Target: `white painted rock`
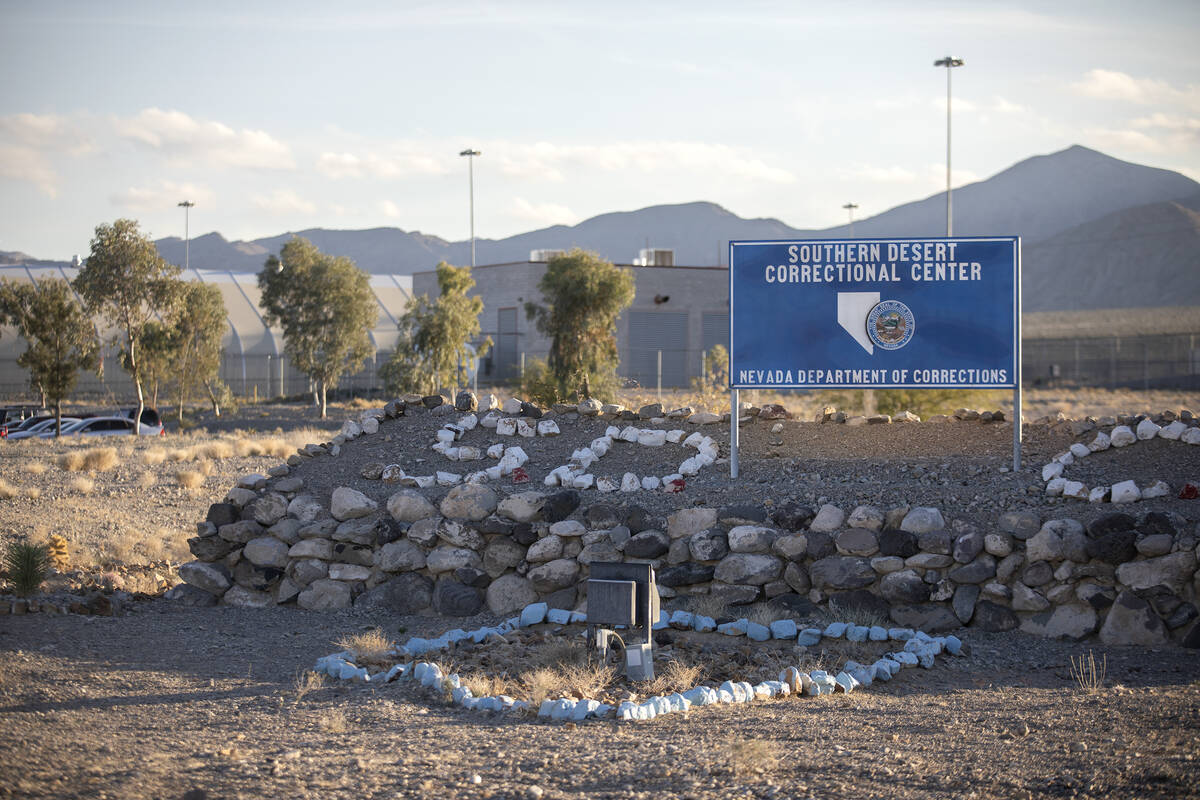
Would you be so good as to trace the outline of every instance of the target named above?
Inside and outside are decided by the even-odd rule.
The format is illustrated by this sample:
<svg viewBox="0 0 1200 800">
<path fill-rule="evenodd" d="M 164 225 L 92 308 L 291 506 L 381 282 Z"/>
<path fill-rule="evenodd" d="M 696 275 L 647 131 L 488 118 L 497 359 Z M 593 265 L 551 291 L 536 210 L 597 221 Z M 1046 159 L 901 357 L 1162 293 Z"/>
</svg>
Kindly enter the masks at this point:
<svg viewBox="0 0 1200 800">
<path fill-rule="evenodd" d="M 1178 440 L 1183 433 L 1187 430 L 1187 425 L 1177 420 L 1172 422 L 1168 425 L 1161 428 L 1156 434 L 1161 438 L 1171 440 Z"/>
<path fill-rule="evenodd" d="M 517 434 L 526 438 L 534 438 L 537 434 L 536 428 L 527 420 L 523 418 L 517 420 Z"/>
<path fill-rule="evenodd" d="M 503 456 L 505 448 L 503 444 L 498 443 L 488 447 L 486 453 L 488 457 L 499 460 Z"/>
<path fill-rule="evenodd" d="M 1043 466 L 1042 471 L 1042 479 L 1047 482 L 1059 477 L 1063 474 L 1064 466 L 1060 462 L 1054 461 Z"/>
<path fill-rule="evenodd" d="M 1088 445 L 1088 449 L 1092 452 L 1096 452 L 1106 450 L 1111 446 L 1111 441 L 1109 435 L 1100 430 L 1097 434 L 1094 440 Z"/>
<path fill-rule="evenodd" d="M 1075 459 L 1074 455 L 1068 451 L 1066 451 L 1055 456 L 1054 461 L 1066 466 L 1068 466 L 1074 463 Z"/>
<path fill-rule="evenodd" d="M 596 480 L 596 486 L 597 490 L 603 493 L 609 493 L 617 491 L 620 489 L 620 484 L 613 478 L 605 476 Z"/>
<path fill-rule="evenodd" d="M 666 433 L 666 441 L 673 443 L 678 443 L 684 438 L 684 431 L 680 430 L 673 430 Z"/>
<path fill-rule="evenodd" d="M 1161 429 L 1158 425 L 1149 419 L 1144 419 L 1137 425 L 1136 432 L 1138 440 L 1147 440 L 1155 438 Z"/>
<path fill-rule="evenodd" d="M 1137 442 L 1137 437 L 1129 426 L 1116 426 L 1110 435 L 1111 446 L 1116 447 L 1122 447 Z"/>
<path fill-rule="evenodd" d="M 1167 496 L 1171 493 L 1170 486 L 1162 480 L 1158 480 L 1148 487 L 1141 490 L 1141 495 L 1142 499 L 1148 499 Z"/>
<path fill-rule="evenodd" d="M 626 492 L 633 492 L 637 491 L 641 488 L 641 484 L 637 476 L 633 472 L 628 472 L 623 475 L 621 486 L 621 491 Z"/>
<path fill-rule="evenodd" d="M 1098 503 L 1105 502 L 1108 498 L 1110 492 L 1110 488 L 1106 486 L 1098 486 L 1091 489 L 1087 498 L 1089 503 Z"/>
<path fill-rule="evenodd" d="M 452 473 L 441 471 L 436 472 L 436 481 L 438 485 L 447 486 L 454 486 L 461 482 L 462 478 L 461 474 Z"/>
<path fill-rule="evenodd" d="M 517 429 L 517 420 L 513 418 L 502 418 L 497 421 L 496 428 L 497 435 L 508 436 L 516 435 Z"/>
<path fill-rule="evenodd" d="M 641 479 L 642 488 L 646 490 L 655 490 L 661 487 L 661 479 L 656 476 L 646 476 Z"/>
<path fill-rule="evenodd" d="M 1070 452 L 1078 459 L 1086 457 L 1092 452 L 1086 444 L 1076 442 L 1070 446 Z"/>
<path fill-rule="evenodd" d="M 1069 480 L 1064 484 L 1063 491 L 1063 496 L 1078 499 L 1086 500 L 1089 496 L 1089 490 L 1082 482 Z"/>
<path fill-rule="evenodd" d="M 594 481 L 594 476 L 591 474 L 583 474 L 575 477 L 572 482 L 572 487 L 578 489 L 588 489 L 592 488 Z"/>
<path fill-rule="evenodd" d="M 540 420 L 537 425 L 537 433 L 539 436 L 546 437 L 556 436 L 560 434 L 560 430 L 557 424 L 554 420 Z"/>
<path fill-rule="evenodd" d="M 480 420 L 479 423 L 482 427 L 492 429 L 496 428 L 501 417 L 494 411 L 485 414 Z"/>
<path fill-rule="evenodd" d="M 665 445 L 666 441 L 666 431 L 658 430 L 639 430 L 638 435 L 637 442 L 642 445 L 656 447 Z"/>
<path fill-rule="evenodd" d="M 1190 428 L 1182 434 L 1180 440 L 1185 443 L 1193 445 L 1200 445 L 1200 428 Z"/>
<path fill-rule="evenodd" d="M 1059 476 L 1050 480 L 1046 486 L 1046 496 L 1062 496 L 1067 481 Z"/>
<path fill-rule="evenodd" d="M 1111 502 L 1115 504 L 1135 502 L 1141 498 L 1141 493 L 1133 480 L 1128 480 L 1114 484 L 1111 489 Z"/>
<path fill-rule="evenodd" d="M 460 420 L 457 424 L 462 430 L 467 431 L 473 430 L 478 426 L 479 422 L 478 417 L 474 414 L 468 414 Z"/>
<path fill-rule="evenodd" d="M 511 397 L 502 402 L 501 410 L 506 414 L 515 414 L 520 413 L 522 406 L 522 402 L 519 398 Z"/>
<path fill-rule="evenodd" d="M 633 426 L 628 426 L 622 430 L 615 438 L 621 441 L 636 443 L 638 440 L 639 434 L 639 430 Z"/>
</svg>

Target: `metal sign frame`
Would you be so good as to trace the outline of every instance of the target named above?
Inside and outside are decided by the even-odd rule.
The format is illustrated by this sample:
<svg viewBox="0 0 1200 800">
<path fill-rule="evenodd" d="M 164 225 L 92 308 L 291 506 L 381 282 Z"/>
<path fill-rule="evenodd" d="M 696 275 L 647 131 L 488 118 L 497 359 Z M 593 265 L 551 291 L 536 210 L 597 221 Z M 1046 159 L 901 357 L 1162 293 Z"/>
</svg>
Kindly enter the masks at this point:
<svg viewBox="0 0 1200 800">
<path fill-rule="evenodd" d="M 1013 468 L 1019 471 L 1021 460 L 1021 243 L 1018 236 L 955 236 L 949 237 L 904 237 L 849 239 L 774 240 L 737 240 L 729 242 L 729 341 L 730 367 L 729 371 L 730 403 L 731 478 L 737 478 L 739 471 L 739 443 L 738 422 L 740 406 L 740 389 L 909 388 L 1011 388 L 1013 392 L 1014 419 Z M 1012 366 L 1007 372 L 1011 379 L 980 382 L 954 382 L 928 381 L 916 383 L 897 380 L 897 370 L 852 370 L 856 372 L 882 372 L 882 379 L 859 379 L 852 382 L 840 380 L 798 383 L 790 380 L 790 371 L 784 376 L 785 380 L 754 384 L 738 381 L 738 368 L 735 360 L 742 351 L 735 344 L 738 306 L 734 298 L 739 276 L 739 258 L 737 248 L 757 248 L 755 254 L 761 260 L 762 248 L 782 248 L 792 254 L 794 265 L 796 249 L 802 246 L 809 248 L 842 247 L 855 249 L 904 245 L 939 246 L 952 249 L 964 244 L 1011 245 L 1011 296 L 989 294 L 986 286 L 976 287 L 975 294 L 984 294 L 984 304 L 1001 329 L 1006 326 L 1011 301 L 1011 347 L 998 353 Z M 895 306 L 897 316 L 907 313 L 907 339 L 890 349 L 900 349 L 914 336 L 911 314 L 903 302 L 882 299 L 879 283 L 866 284 L 860 279 L 841 279 L 837 282 L 848 289 L 875 288 L 875 292 L 832 291 L 824 286 L 820 290 L 825 300 L 836 295 L 836 308 L 832 314 L 834 327 L 829 330 L 829 336 L 853 339 L 870 355 L 874 355 L 872 340 L 881 347 L 887 346 L 867 330 L 867 325 L 857 322 L 868 308 L 874 315 L 881 306 Z M 787 284 L 829 284 L 828 280 L 795 280 L 796 274 L 793 270 Z M 900 294 L 909 297 L 922 290 L 910 280 L 901 290 Z M 791 293 L 792 304 L 776 312 L 796 317 L 795 294 Z M 954 292 L 953 282 L 939 282 L 934 285 L 940 293 Z M 761 309 L 768 319 L 778 319 L 770 313 L 776 306 L 768 302 L 771 308 Z M 891 266 L 891 280 L 897 281 L 896 261 Z M 996 267 L 1005 267 L 1005 263 L 989 263 L 989 275 Z M 962 349 L 960 338 L 955 338 L 951 349 Z M 779 293 L 768 293 L 767 300 L 772 302 Z M 848 308 L 843 320 L 843 294 Z M 1002 272 L 999 279 L 1005 284 L 1009 276 Z M 764 293 L 760 287 L 758 300 L 762 301 Z M 840 346 L 848 346 L 839 339 L 834 339 Z M 823 314 L 831 314 L 831 309 L 823 309 Z M 935 339 L 931 346 L 936 348 L 939 340 Z M 861 353 L 853 351 L 861 362 Z M 852 270 L 848 269 L 843 274 L 850 276 Z M 768 276 L 773 267 L 766 266 Z M 995 347 L 1000 340 L 989 343 Z M 913 259 L 901 259 L 906 264 Z M 855 324 L 863 326 L 857 331 Z M 974 297 L 977 305 L 981 299 Z M 964 309 L 956 308 L 958 314 Z"/>
</svg>

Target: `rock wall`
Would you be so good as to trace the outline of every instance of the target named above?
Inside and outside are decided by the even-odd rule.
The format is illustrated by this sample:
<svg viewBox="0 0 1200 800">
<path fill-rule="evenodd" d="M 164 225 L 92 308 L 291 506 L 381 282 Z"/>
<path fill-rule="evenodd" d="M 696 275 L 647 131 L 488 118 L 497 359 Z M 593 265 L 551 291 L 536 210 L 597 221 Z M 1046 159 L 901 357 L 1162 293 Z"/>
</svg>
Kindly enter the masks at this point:
<svg viewBox="0 0 1200 800">
<path fill-rule="evenodd" d="M 502 497 L 485 484 L 457 484 L 436 506 L 417 489 L 399 488 L 382 505 L 349 487 L 334 489 L 327 507 L 305 491 L 303 481 L 282 465 L 267 475 L 246 476 L 221 503 L 213 504 L 189 545 L 197 560 L 179 567 L 184 581 L 167 595 L 188 603 L 257 606 L 288 602 L 313 611 L 372 606 L 403 614 L 432 610 L 448 616 L 469 616 L 484 610 L 507 616 L 538 600 L 563 609 L 583 604 L 589 564 L 595 561 L 652 561 L 664 599 L 696 594 L 712 595 L 733 606 L 769 599 L 799 616 L 824 603 L 873 611 L 899 625 L 937 633 L 967 626 L 993 631 L 1018 628 L 1035 634 L 1081 638 L 1097 633 L 1104 643 L 1158 645 L 1173 641 L 1200 648 L 1196 601 L 1200 586 L 1198 532 L 1181 517 L 1159 513 L 1109 513 L 1086 525 L 1070 517 L 1043 519 L 1031 513 L 1006 513 L 990 531 L 944 516 L 939 509 L 785 505 L 770 512 L 760 507 L 684 508 L 658 520 L 634 503 L 597 502 L 581 507 L 581 493 L 573 489 L 522 492 Z M 289 460 L 294 465 L 329 454 L 343 443 L 310 446 Z M 382 420 L 403 412 L 390 403 Z"/>
</svg>

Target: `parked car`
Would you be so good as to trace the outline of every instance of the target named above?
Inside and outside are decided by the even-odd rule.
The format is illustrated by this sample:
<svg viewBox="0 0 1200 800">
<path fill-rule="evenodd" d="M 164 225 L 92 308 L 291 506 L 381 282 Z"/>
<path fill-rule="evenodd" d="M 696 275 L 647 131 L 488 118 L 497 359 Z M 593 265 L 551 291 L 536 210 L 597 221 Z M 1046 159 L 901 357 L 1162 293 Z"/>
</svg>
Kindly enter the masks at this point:
<svg viewBox="0 0 1200 800">
<path fill-rule="evenodd" d="M 24 429 L 11 432 L 6 438 L 11 441 L 17 441 L 29 438 L 46 438 L 54 436 L 57 429 L 55 417 L 34 418 L 34 423 Z M 62 417 L 62 432 L 65 436 L 73 426 L 79 424 L 82 420 L 76 417 Z"/>
<path fill-rule="evenodd" d="M 143 426 L 148 425 L 162 427 L 162 420 L 156 409 L 147 407 L 142 410 L 141 421 Z M 132 420 L 136 412 L 136 408 L 126 408 L 118 410 L 117 415 Z"/>
<path fill-rule="evenodd" d="M 30 420 L 37 420 L 46 416 L 46 410 L 38 406 L 9 406 L 0 408 L 0 438 L 6 438 L 9 432 L 16 430 L 22 425 Z"/>
<path fill-rule="evenodd" d="M 63 435 L 84 436 L 130 435 L 134 433 L 134 425 L 132 420 L 123 416 L 105 416 L 83 419 L 73 425 L 69 430 L 64 428 Z M 144 436 L 153 435 L 165 435 L 165 430 L 160 421 L 157 425 L 147 424 L 144 420 L 139 433 Z"/>
</svg>

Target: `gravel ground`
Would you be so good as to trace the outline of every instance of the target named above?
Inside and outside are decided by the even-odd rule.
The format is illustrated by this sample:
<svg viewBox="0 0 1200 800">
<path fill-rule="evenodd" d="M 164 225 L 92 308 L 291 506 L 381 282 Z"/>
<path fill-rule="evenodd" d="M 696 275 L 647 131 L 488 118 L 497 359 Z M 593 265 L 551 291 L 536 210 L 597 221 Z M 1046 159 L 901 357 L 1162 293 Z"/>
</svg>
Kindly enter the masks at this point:
<svg viewBox="0 0 1200 800">
<path fill-rule="evenodd" d="M 714 707 L 643 723 L 548 724 L 520 716 L 491 716 L 462 711 L 407 685 L 367 688 L 332 685 L 299 695 L 295 678 L 342 635 L 378 625 L 391 635 L 435 632 L 446 624 L 431 618 L 401 619 L 280 609 L 182 608 L 153 599 L 120 618 L 4 617 L 0 634 L 0 796 L 118 798 L 191 798 L 594 797 L 695 798 L 1200 797 L 1194 771 L 1200 750 L 1200 666 L 1191 652 L 1179 649 L 1095 648 L 1096 659 L 1107 658 L 1108 686 L 1096 695 L 1082 692 L 1070 677 L 1068 659 L 1085 651 L 1077 645 L 1006 634 L 965 633 L 969 657 L 941 659 L 932 671 L 906 670 L 892 682 L 854 695 L 778 700 L 737 707 Z"/>
</svg>

